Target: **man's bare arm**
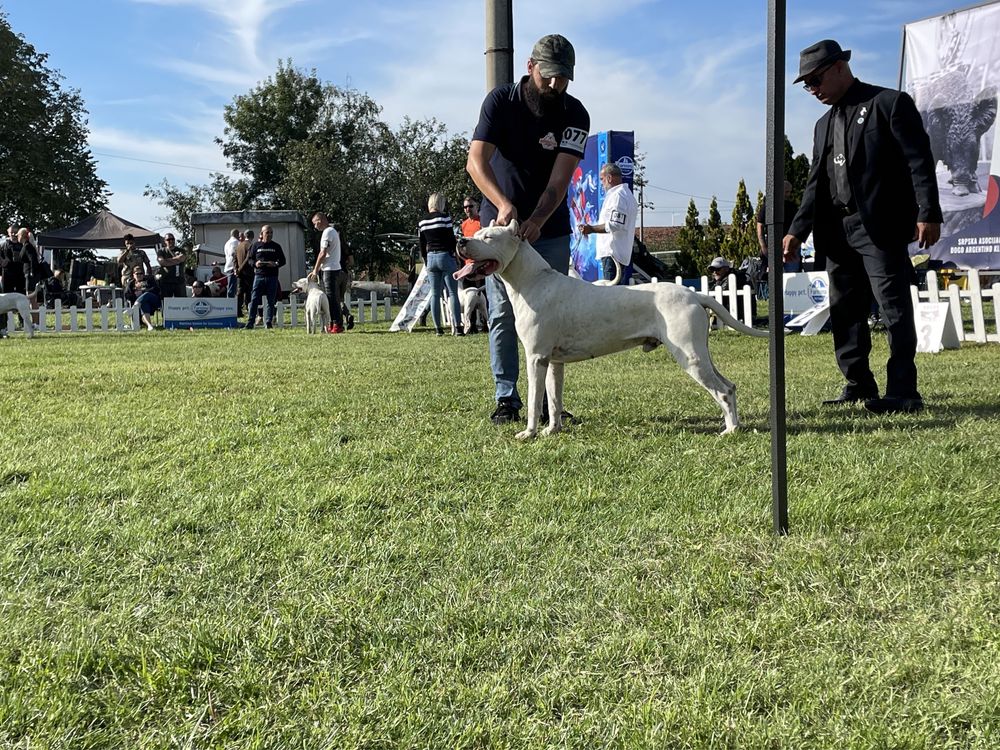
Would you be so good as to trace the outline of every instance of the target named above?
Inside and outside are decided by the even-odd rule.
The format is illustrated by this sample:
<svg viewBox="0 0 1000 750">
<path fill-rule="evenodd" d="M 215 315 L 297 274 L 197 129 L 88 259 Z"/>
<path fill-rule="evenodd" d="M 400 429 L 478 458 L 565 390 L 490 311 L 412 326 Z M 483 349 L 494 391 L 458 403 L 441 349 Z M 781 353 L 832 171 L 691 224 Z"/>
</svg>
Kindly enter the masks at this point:
<svg viewBox="0 0 1000 750">
<path fill-rule="evenodd" d="M 490 162 L 492 157 L 496 150 L 496 145 L 483 141 L 473 140 L 470 145 L 466 168 L 480 192 L 498 209 L 497 224 L 506 226 L 510 221 L 518 218 L 516 209 L 509 199 L 503 193 L 498 183 Z"/>
</svg>

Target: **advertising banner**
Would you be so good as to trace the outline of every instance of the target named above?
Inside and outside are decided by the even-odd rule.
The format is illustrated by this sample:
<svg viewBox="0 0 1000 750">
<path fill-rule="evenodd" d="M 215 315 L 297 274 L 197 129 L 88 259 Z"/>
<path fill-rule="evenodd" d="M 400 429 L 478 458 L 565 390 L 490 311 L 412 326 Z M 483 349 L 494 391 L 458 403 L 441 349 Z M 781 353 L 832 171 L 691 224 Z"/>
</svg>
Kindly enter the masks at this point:
<svg viewBox="0 0 1000 750">
<path fill-rule="evenodd" d="M 932 152 L 937 162 L 937 176 L 944 218 L 942 239 L 928 251 L 938 266 L 977 269 L 1000 269 L 1000 210 L 997 205 L 1000 194 L 1000 146 L 995 136 L 998 101 L 997 82 L 1000 78 L 1000 2 L 993 2 L 904 25 L 903 88 L 912 95 L 930 138 Z M 911 245 L 911 254 L 928 252 Z"/>
<path fill-rule="evenodd" d="M 578 228 L 584 224 L 596 224 L 605 195 L 599 179 L 599 172 L 605 163 L 614 162 L 622 171 L 623 181 L 632 189 L 634 168 L 634 133 L 630 131 L 603 131 L 589 137 L 585 153 L 572 178 L 567 193 L 567 200 L 570 210 L 571 232 L 571 269 L 584 280 L 591 281 L 597 280 L 600 275 L 600 267 L 596 259 L 596 240 L 594 235 L 584 236 Z"/>
<path fill-rule="evenodd" d="M 828 303 L 829 281 L 826 271 L 814 272 L 787 273 L 782 275 L 783 289 L 784 311 L 786 316 L 800 314 L 818 305 L 822 305 Z"/>
<path fill-rule="evenodd" d="M 237 324 L 237 299 L 231 298 L 184 297 L 186 298 L 164 298 L 163 303 L 163 314 L 164 328 L 235 328 Z"/>
</svg>

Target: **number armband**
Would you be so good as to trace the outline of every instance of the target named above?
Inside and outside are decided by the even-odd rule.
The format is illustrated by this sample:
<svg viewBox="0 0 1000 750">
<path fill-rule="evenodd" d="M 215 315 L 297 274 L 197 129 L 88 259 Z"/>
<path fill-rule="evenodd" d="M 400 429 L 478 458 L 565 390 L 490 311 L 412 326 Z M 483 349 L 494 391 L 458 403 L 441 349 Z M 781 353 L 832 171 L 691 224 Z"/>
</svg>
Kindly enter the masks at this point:
<svg viewBox="0 0 1000 750">
<path fill-rule="evenodd" d="M 560 144 L 560 149 L 566 149 L 577 152 L 582 156 L 585 150 L 588 135 L 587 131 L 577 128 L 567 127 L 563 132 Z"/>
</svg>

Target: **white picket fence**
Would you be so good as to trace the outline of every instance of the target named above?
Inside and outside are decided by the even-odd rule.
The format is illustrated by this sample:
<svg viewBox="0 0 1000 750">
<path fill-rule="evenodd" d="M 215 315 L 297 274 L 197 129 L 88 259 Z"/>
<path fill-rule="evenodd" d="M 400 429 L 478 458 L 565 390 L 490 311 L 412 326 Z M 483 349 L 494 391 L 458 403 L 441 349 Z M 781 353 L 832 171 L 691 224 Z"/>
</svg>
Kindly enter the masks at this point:
<svg viewBox="0 0 1000 750">
<path fill-rule="evenodd" d="M 968 271 L 968 289 L 962 289 L 956 284 L 952 283 L 942 290 L 935 272 L 929 271 L 926 277 L 926 290 L 921 291 L 915 286 L 911 286 L 911 294 L 914 304 L 921 302 L 948 302 L 959 340 L 978 343 L 1000 343 L 1000 317 L 997 306 L 1000 301 L 1000 283 L 995 283 L 989 288 L 982 288 L 980 274 L 976 271 Z M 734 289 L 708 291 L 708 277 L 702 276 L 700 280 L 700 291 L 711 296 L 726 305 L 728 310 L 738 319 L 748 325 L 752 325 L 754 314 L 754 293 L 750 286 Z M 992 316 L 988 318 L 986 306 L 989 302 L 993 304 Z M 674 282 L 681 285 L 682 279 L 678 276 Z"/>
<path fill-rule="evenodd" d="M 725 290 L 719 288 L 709 291 L 709 278 L 703 275 L 700 279 L 700 287 L 698 291 L 708 296 L 712 296 L 717 301 L 726 306 L 730 313 L 738 320 L 752 327 L 755 313 L 754 291 L 748 284 L 740 288 L 731 287 Z M 678 285 L 683 285 L 682 277 L 676 276 L 674 282 Z M 727 327 L 721 321 L 717 321 L 717 328 L 723 328 Z M 654 276 L 650 283 L 658 283 L 658 279 Z"/>
<path fill-rule="evenodd" d="M 36 333 L 107 333 L 111 332 L 130 333 L 145 329 L 141 322 L 139 308 L 123 304 L 122 299 L 116 299 L 109 305 L 97 306 L 89 297 L 83 307 L 63 307 L 60 300 L 56 300 L 52 310 L 41 308 L 31 311 L 31 317 Z M 367 299 L 349 299 L 345 302 L 358 323 L 393 320 L 391 301 L 387 296 L 380 301 L 373 291 Z M 279 302 L 276 307 L 275 326 L 281 329 L 285 324 L 285 310 L 290 313 L 290 326 L 295 327 L 305 324 L 304 306 L 293 294 L 288 303 Z M 9 334 L 20 330 L 20 320 L 16 313 L 8 313 L 5 327 Z"/>
<path fill-rule="evenodd" d="M 988 289 L 982 289 L 979 273 L 973 270 L 968 273 L 968 289 L 960 289 L 957 284 L 951 283 L 943 292 L 939 287 L 938 276 L 931 270 L 927 274 L 927 291 L 919 291 L 916 286 L 911 286 L 911 296 L 915 305 L 919 302 L 948 302 L 959 340 L 980 343 L 1000 343 L 1000 315 L 998 315 L 997 304 L 1000 299 L 1000 283 L 995 283 Z M 987 326 L 984 306 L 987 301 L 993 302 L 992 330 Z M 966 331 L 967 326 L 972 328 L 971 333 Z"/>
</svg>

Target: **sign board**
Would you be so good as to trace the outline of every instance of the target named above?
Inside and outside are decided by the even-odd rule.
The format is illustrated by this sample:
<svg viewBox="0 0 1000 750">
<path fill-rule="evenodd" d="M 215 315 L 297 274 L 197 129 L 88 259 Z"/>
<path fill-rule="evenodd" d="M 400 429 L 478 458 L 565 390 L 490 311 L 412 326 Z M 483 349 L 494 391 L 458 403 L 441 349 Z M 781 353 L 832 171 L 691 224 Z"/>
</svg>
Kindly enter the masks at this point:
<svg viewBox="0 0 1000 750">
<path fill-rule="evenodd" d="M 951 308 L 949 302 L 921 302 L 915 306 L 915 324 L 917 335 L 917 352 L 928 353 L 936 353 L 944 349 L 958 349 L 960 345 L 954 319 L 951 313 Z"/>
<path fill-rule="evenodd" d="M 800 331 L 803 336 L 815 335 L 821 331 L 830 317 L 829 300 L 827 299 L 822 302 L 788 320 L 785 324 L 787 330 Z"/>
<path fill-rule="evenodd" d="M 812 272 L 790 273 L 782 275 L 783 287 L 784 312 L 787 316 L 802 313 L 818 305 L 826 303 L 828 299 L 829 283 L 828 274 L 824 271 Z"/>
<path fill-rule="evenodd" d="M 425 265 L 421 270 L 400 310 L 390 328 L 390 332 L 398 332 L 404 330 L 411 333 L 422 314 L 429 309 L 431 288 L 429 274 Z"/>
<path fill-rule="evenodd" d="M 235 328 L 237 324 L 237 300 L 233 298 L 188 297 L 180 298 L 176 297 L 163 299 L 163 311 L 164 328 Z"/>
<path fill-rule="evenodd" d="M 621 169 L 623 181 L 632 190 L 634 175 L 634 133 L 630 131 L 603 131 L 588 137 L 584 156 L 572 175 L 566 198 L 570 211 L 571 237 L 571 267 L 579 277 L 587 281 L 594 281 L 600 277 L 600 266 L 596 258 L 596 238 L 592 235 L 584 236 L 579 229 L 582 225 L 597 223 L 605 192 L 599 180 L 600 169 L 607 163 L 613 162 Z"/>
<path fill-rule="evenodd" d="M 900 86 L 911 94 L 924 122 L 935 162 L 939 165 L 936 174 L 944 220 L 940 240 L 929 249 L 932 261 L 973 269 L 1000 269 L 1000 138 L 995 137 L 998 106 L 997 70 L 1000 65 L 1000 3 L 991 2 L 904 25 L 904 75 Z M 914 243 L 909 247 L 912 255 L 926 253 Z"/>
</svg>

